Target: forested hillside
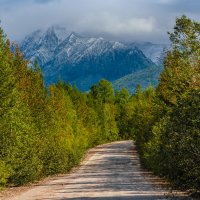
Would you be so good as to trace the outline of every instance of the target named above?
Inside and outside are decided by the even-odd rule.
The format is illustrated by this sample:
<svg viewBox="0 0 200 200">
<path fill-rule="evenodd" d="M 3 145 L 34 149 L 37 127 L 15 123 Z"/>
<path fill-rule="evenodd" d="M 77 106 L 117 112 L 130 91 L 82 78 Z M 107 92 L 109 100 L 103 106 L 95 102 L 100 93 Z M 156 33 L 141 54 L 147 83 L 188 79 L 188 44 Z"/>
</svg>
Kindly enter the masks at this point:
<svg viewBox="0 0 200 200">
<path fill-rule="evenodd" d="M 123 88 L 126 88 L 132 94 L 136 93 L 135 92 L 135 89 L 138 84 L 144 89 L 149 87 L 150 86 L 154 87 L 155 88 L 157 87 L 159 80 L 158 80 L 160 75 L 163 70 L 163 66 L 158 66 L 156 65 L 142 70 L 140 70 L 134 73 L 129 74 L 117 80 L 112 83 L 114 90 L 117 91 Z"/>
<path fill-rule="evenodd" d="M 184 16 L 177 18 L 174 32 L 169 34 L 173 48 L 166 56 L 164 64 L 164 70 L 161 75 L 159 84 L 156 90 L 150 87 L 143 91 L 139 85 L 135 88 L 135 93 L 131 96 L 125 88 L 115 93 L 111 84 L 107 80 L 102 80 L 97 84 L 92 86 L 88 93 L 84 93 L 61 80 L 46 89 L 41 71 L 36 61 L 32 68 L 28 67 L 28 62 L 24 60 L 21 51 L 9 42 L 5 36 L 2 29 L 0 29 L 0 186 L 20 185 L 37 180 L 49 175 L 66 172 L 78 163 L 88 149 L 96 145 L 121 139 L 132 139 L 136 141 L 143 164 L 156 173 L 167 178 L 177 185 L 187 189 L 200 189 L 200 84 L 200 23 L 191 20 Z"/>
</svg>

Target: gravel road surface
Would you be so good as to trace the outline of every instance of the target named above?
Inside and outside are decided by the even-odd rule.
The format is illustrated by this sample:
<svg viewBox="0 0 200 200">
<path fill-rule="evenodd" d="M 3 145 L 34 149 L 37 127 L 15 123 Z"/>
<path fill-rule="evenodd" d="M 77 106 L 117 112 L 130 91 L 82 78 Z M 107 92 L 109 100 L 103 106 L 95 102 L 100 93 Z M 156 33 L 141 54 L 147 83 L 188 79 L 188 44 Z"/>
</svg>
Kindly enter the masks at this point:
<svg viewBox="0 0 200 200">
<path fill-rule="evenodd" d="M 132 141 L 119 141 L 99 146 L 89 151 L 85 159 L 82 163 L 81 166 L 74 170 L 69 174 L 56 176 L 29 188 L 16 193 L 11 193 L 11 195 L 6 195 L 0 196 L 0 199 L 7 200 L 82 200 L 148 200 L 171 199 L 189 199 L 182 194 L 182 193 L 174 191 L 173 192 L 166 188 L 166 183 L 157 177 L 142 169 L 140 163 L 136 148 Z"/>
</svg>

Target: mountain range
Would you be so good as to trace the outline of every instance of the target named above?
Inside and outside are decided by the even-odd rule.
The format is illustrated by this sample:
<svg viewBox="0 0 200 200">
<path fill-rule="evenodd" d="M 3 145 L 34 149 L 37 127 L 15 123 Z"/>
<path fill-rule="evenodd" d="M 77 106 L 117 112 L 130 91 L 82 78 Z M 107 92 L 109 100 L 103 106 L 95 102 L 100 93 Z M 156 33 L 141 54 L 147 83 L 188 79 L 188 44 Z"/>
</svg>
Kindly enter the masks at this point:
<svg viewBox="0 0 200 200">
<path fill-rule="evenodd" d="M 125 43 L 117 41 L 111 41 L 100 38 L 83 36 L 73 32 L 69 33 L 66 29 L 58 26 L 53 26 L 44 31 L 38 30 L 29 35 L 21 42 L 20 47 L 25 54 L 25 58 L 30 60 L 33 63 L 36 58 L 41 67 L 44 75 L 46 85 L 54 83 L 59 79 L 61 79 L 72 84 L 76 84 L 79 89 L 86 91 L 91 87 L 91 85 L 96 83 L 103 78 L 113 82 L 114 88 L 119 89 L 122 87 L 127 87 L 131 93 L 136 84 L 141 84 L 143 88 L 149 85 L 156 85 L 157 83 L 158 76 L 162 69 L 161 64 L 168 45 L 161 44 L 143 43 L 133 42 L 135 43 Z M 149 79 L 149 73 L 152 74 Z"/>
</svg>

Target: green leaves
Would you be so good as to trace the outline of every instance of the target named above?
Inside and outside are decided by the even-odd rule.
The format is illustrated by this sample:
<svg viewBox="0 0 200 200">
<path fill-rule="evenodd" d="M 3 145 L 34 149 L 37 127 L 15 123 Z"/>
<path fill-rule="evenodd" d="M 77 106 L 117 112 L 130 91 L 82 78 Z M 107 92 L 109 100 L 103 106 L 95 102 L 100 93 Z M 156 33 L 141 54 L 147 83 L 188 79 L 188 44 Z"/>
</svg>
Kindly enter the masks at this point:
<svg viewBox="0 0 200 200">
<path fill-rule="evenodd" d="M 138 134 L 139 138 L 136 137 L 143 151 L 142 156 L 146 165 L 158 174 L 169 178 L 174 183 L 182 188 L 199 190 L 200 182 L 200 170 L 199 166 L 200 160 L 200 123 L 199 119 L 200 113 L 200 84 L 199 80 L 200 74 L 200 23 L 191 20 L 185 16 L 176 19 L 176 24 L 174 28 L 174 32 L 170 34 L 170 39 L 172 43 L 172 48 L 168 53 L 165 59 L 164 66 L 164 70 L 161 74 L 160 78 L 160 82 L 156 90 L 156 99 L 152 114 L 153 118 L 149 118 L 144 123 L 148 128 L 148 132 L 150 136 L 146 140 L 145 130 L 141 130 Z M 152 124 L 152 119 L 154 119 Z"/>
<path fill-rule="evenodd" d="M 79 163 L 87 149 L 96 145 L 106 142 L 112 141 L 118 139 L 118 130 L 115 118 L 116 114 L 115 97 L 111 83 L 105 80 L 100 81 L 97 86 L 97 90 L 94 89 L 89 95 L 80 92 L 77 87 L 74 87 L 61 81 L 54 85 L 52 85 L 46 90 L 41 70 L 36 61 L 33 68 L 28 67 L 28 62 L 24 60 L 22 54 L 18 48 L 13 48 L 14 53 L 11 52 L 11 48 L 9 43 L 4 36 L 0 28 L 0 186 L 13 185 L 22 185 L 40 179 L 41 177 L 57 173 L 66 172 Z"/>
<path fill-rule="evenodd" d="M 166 176 L 177 184 L 186 188 L 199 189 L 200 181 L 200 131 L 199 122 L 200 110 L 200 81 L 200 34 L 200 24 L 184 16 L 177 18 L 174 32 L 170 33 L 173 49 L 169 51 L 164 64 L 165 68 L 160 77 L 160 82 L 156 90 L 150 87 L 143 91 L 139 85 L 136 89 L 136 93 L 130 96 L 127 90 L 123 89 L 115 94 L 111 83 L 103 79 L 91 88 L 90 93 L 82 93 L 76 88 L 60 80 L 57 84 L 45 88 L 41 70 L 36 62 L 32 69 L 28 67 L 28 62 L 23 60 L 22 54 L 17 47 L 15 53 L 11 52 L 9 43 L 4 36 L 3 32 L 0 28 L 0 186 L 4 186 L 9 184 L 20 185 L 36 180 L 44 176 L 67 171 L 79 163 L 87 149 L 99 144 L 120 139 L 135 139 L 143 162 L 147 167 L 152 169 L 158 174 Z"/>
<path fill-rule="evenodd" d="M 170 39 L 172 43 L 174 49 L 178 50 L 183 56 L 194 56 L 197 58 L 199 58 L 195 56 L 199 56 L 200 40 L 199 41 L 200 33 L 200 23 L 199 23 L 188 18 L 184 15 L 181 17 L 176 19 L 176 24 L 174 28 L 174 32 L 173 33 L 169 33 Z"/>
<path fill-rule="evenodd" d="M 161 74 L 160 78 L 160 82 L 158 86 L 157 91 L 160 96 L 165 102 L 166 104 L 170 105 L 170 104 L 174 105 L 177 101 L 189 91 L 193 89 L 198 89 L 200 86 L 199 78 L 200 74 L 200 41 L 200 23 L 191 20 L 185 16 L 176 19 L 176 24 L 174 28 L 174 33 L 169 33 L 172 44 L 172 50 L 169 51 L 165 59 L 164 64 L 164 70 Z"/>
<path fill-rule="evenodd" d="M 199 102 L 200 96 L 200 91 L 192 91 L 183 98 L 182 98 L 172 110 L 169 115 L 169 119 L 166 124 L 164 130 L 162 134 L 161 140 L 162 148 L 168 156 L 173 155 L 173 156 L 163 159 L 163 172 L 172 180 L 177 184 L 183 186 L 187 188 L 192 188 L 199 189 L 200 171 L 199 165 L 200 159 L 200 118 L 199 120 L 200 112 L 200 106 Z M 177 179 L 176 175 L 179 175 Z"/>
</svg>

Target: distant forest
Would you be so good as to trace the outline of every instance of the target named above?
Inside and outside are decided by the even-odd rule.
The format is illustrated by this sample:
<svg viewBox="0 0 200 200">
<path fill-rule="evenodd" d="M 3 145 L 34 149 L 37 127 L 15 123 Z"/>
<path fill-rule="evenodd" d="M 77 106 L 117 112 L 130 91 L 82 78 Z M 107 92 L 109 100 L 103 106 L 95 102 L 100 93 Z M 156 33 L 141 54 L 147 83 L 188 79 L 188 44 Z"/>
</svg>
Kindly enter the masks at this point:
<svg viewBox="0 0 200 200">
<path fill-rule="evenodd" d="M 75 87 L 61 80 L 47 88 L 45 87 L 42 73 L 36 61 L 31 69 L 27 61 L 23 59 L 23 53 L 5 37 L 4 32 L 0 28 L 0 187 L 23 185 L 53 174 L 65 173 L 78 164 L 88 149 L 100 144 L 118 140 L 135 140 L 137 145 L 143 165 L 155 173 L 168 179 L 175 185 L 185 189 L 191 189 L 200 190 L 200 23 L 193 21 L 185 16 L 176 19 L 174 30 L 169 36 L 172 44 L 172 49 L 168 52 L 164 62 L 164 70 L 161 74 L 157 88 L 148 87 L 144 92 L 139 85 L 135 89 L 135 93 L 130 95 L 125 88 L 117 92 L 113 90 L 112 84 L 106 80 L 102 80 L 91 88 L 88 93 L 81 92 Z"/>
</svg>

